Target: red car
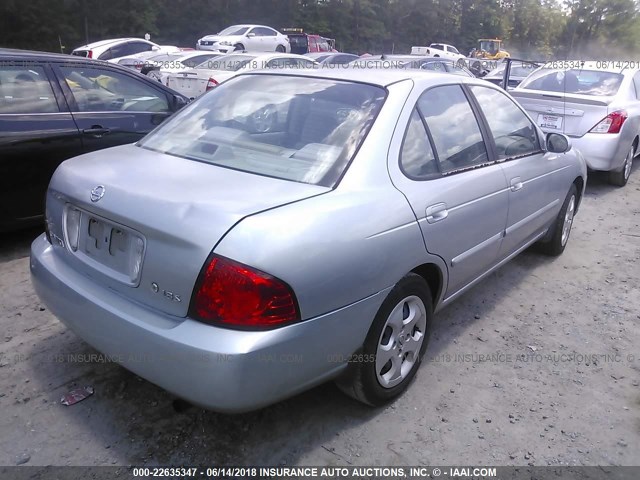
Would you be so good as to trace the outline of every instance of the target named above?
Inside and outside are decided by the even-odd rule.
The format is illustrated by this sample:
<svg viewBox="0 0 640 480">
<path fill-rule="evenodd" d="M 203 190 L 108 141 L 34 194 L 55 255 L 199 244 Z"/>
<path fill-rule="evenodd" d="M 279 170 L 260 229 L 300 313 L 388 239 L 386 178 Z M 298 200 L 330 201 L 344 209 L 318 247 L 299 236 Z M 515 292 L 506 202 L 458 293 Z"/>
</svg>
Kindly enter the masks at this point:
<svg viewBox="0 0 640 480">
<path fill-rule="evenodd" d="M 310 34 L 304 33 L 303 29 L 299 28 L 282 28 L 281 31 L 289 37 L 291 49 L 291 53 L 305 55 L 303 54 L 318 52 L 338 52 L 335 48 L 335 40 L 326 38 L 316 34 Z"/>
</svg>

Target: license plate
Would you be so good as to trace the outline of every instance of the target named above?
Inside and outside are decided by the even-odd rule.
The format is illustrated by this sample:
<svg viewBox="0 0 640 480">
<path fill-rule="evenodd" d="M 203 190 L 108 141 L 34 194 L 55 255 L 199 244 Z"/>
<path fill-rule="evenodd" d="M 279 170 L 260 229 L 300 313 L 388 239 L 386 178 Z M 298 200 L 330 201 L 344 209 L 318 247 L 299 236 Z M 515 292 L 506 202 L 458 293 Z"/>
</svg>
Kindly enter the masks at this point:
<svg viewBox="0 0 640 480">
<path fill-rule="evenodd" d="M 563 117 L 562 116 L 546 114 L 538 114 L 538 124 L 542 129 L 546 128 L 550 129 L 561 130 L 562 128 Z"/>
<path fill-rule="evenodd" d="M 182 79 L 179 81 L 180 89 L 186 91 L 190 91 L 194 90 L 196 83 L 197 82 L 193 79 Z"/>
<path fill-rule="evenodd" d="M 78 236 L 78 248 L 75 253 L 79 258 L 119 280 L 131 285 L 136 285 L 139 280 L 145 246 L 145 242 L 142 236 L 133 230 L 80 210 L 81 215 Z"/>
</svg>

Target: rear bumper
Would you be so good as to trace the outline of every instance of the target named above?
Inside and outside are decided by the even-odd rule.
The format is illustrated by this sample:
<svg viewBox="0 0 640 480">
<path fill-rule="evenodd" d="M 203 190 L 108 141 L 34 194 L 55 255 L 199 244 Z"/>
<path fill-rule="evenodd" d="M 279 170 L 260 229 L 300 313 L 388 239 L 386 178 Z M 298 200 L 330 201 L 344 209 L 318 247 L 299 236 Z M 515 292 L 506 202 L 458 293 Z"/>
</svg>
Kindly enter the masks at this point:
<svg viewBox="0 0 640 480">
<path fill-rule="evenodd" d="M 606 134 L 588 133 L 583 136 L 578 138 L 571 138 L 572 145 L 582 152 L 587 164 L 590 170 L 607 171 L 620 170 L 623 165 L 631 144 L 624 142 L 619 134 Z"/>
<path fill-rule="evenodd" d="M 348 357 L 359 348 L 380 305 L 387 294 L 386 290 L 344 308 L 297 324 L 266 332 L 247 332 L 214 327 L 186 318 L 173 317 L 133 302 L 101 286 L 69 267 L 42 235 L 32 243 L 30 262 L 32 281 L 38 296 L 62 322 L 88 343 L 138 375 L 178 396 L 203 407 L 223 412 L 240 412 L 256 409 L 293 395 L 338 375 L 347 364 Z"/>
</svg>

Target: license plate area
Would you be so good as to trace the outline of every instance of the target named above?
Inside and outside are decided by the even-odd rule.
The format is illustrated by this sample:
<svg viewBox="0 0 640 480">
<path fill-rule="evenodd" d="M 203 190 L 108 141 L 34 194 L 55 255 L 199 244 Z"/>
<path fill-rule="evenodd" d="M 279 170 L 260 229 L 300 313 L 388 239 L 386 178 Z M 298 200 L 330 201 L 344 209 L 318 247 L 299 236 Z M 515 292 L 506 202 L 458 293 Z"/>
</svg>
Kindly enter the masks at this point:
<svg viewBox="0 0 640 480">
<path fill-rule="evenodd" d="M 541 128 L 546 129 L 561 130 L 563 122 L 563 117 L 558 115 L 546 114 L 538 114 L 538 124 Z"/>
<path fill-rule="evenodd" d="M 102 273 L 130 286 L 135 286 L 139 284 L 146 243 L 142 235 L 134 230 L 68 204 L 66 211 L 65 220 L 65 231 L 68 245 L 77 245 L 77 249 L 69 248 L 67 249 L 79 259 Z M 74 228 L 69 224 L 74 215 L 69 215 L 69 211 L 79 212 L 78 228 Z M 77 241 L 70 242 L 70 235 L 77 232 Z"/>
</svg>

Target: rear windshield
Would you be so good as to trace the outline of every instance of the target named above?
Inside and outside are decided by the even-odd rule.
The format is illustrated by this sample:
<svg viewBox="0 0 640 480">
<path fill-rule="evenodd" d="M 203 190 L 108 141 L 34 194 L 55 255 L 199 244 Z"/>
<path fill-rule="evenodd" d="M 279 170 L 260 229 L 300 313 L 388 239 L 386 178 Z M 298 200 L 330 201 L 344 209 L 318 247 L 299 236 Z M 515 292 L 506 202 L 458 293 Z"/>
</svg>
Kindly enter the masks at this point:
<svg viewBox="0 0 640 480">
<path fill-rule="evenodd" d="M 256 58 L 255 56 L 245 55 L 223 55 L 215 58 L 211 58 L 196 66 L 197 69 L 204 69 L 226 71 L 236 71 L 242 68 Z"/>
<path fill-rule="evenodd" d="M 386 91 L 379 87 L 342 81 L 304 77 L 258 74 L 235 77 L 196 100 L 138 143 L 143 148 L 234 169 L 298 182 L 331 187 L 335 185 L 364 139 L 385 99 Z"/>
<path fill-rule="evenodd" d="M 520 84 L 520 88 L 554 92 L 561 92 L 575 94 L 598 96 L 611 96 L 616 94 L 620 86 L 623 79 L 622 75 L 615 73 L 593 70 L 585 70 L 575 69 L 563 71 L 542 69 L 532 74 Z"/>
</svg>

